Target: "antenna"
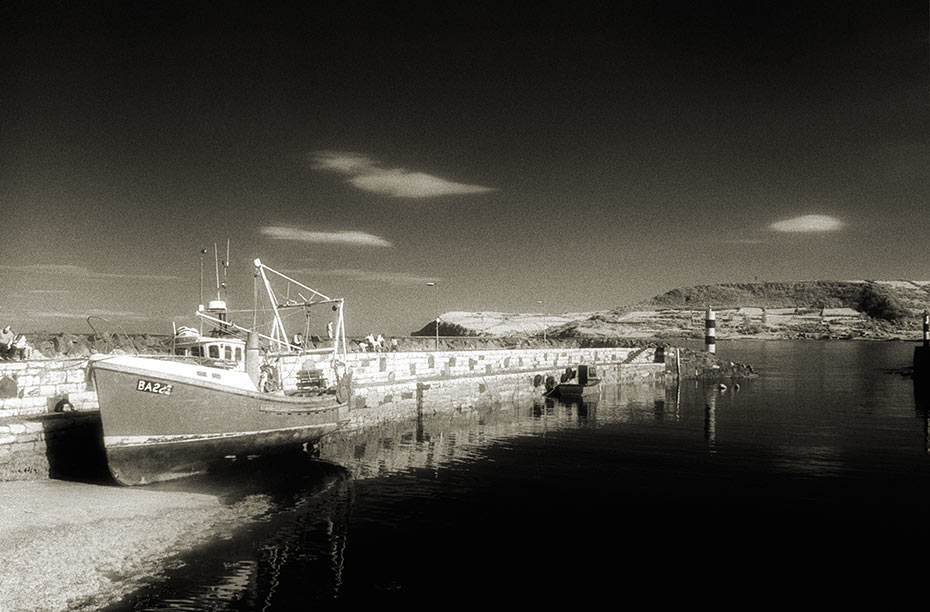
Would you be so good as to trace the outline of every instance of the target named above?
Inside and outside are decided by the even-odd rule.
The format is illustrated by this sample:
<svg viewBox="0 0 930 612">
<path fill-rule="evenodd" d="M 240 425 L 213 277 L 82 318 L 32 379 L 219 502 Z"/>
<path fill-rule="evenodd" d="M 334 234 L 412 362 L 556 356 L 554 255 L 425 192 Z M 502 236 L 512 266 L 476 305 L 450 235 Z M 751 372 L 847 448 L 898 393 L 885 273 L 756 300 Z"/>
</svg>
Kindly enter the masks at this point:
<svg viewBox="0 0 930 612">
<path fill-rule="evenodd" d="M 227 238 L 227 242 L 226 257 L 224 261 L 223 259 L 224 273 L 223 288 L 228 291 L 228 276 L 229 258 L 230 244 L 230 240 L 231 239 Z"/>
<path fill-rule="evenodd" d="M 219 273 L 219 265 L 217 244 L 214 242 L 215 267 L 216 280 L 217 300 L 221 299 L 219 288 L 220 290 Z"/>
</svg>

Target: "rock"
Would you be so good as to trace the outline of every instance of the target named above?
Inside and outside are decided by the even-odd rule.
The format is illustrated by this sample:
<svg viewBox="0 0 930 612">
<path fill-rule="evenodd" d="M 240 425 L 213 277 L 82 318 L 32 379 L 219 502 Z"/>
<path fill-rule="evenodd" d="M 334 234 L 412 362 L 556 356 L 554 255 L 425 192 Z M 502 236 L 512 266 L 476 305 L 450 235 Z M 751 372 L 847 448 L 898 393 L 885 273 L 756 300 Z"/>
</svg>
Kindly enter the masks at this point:
<svg viewBox="0 0 930 612">
<path fill-rule="evenodd" d="M 73 347 L 73 340 L 64 334 L 61 334 L 54 338 L 53 341 L 54 351 L 59 355 L 68 355 Z"/>
<path fill-rule="evenodd" d="M 5 398 L 13 398 L 18 396 L 18 382 L 9 376 L 4 376 L 0 381 L 0 399 Z"/>
</svg>

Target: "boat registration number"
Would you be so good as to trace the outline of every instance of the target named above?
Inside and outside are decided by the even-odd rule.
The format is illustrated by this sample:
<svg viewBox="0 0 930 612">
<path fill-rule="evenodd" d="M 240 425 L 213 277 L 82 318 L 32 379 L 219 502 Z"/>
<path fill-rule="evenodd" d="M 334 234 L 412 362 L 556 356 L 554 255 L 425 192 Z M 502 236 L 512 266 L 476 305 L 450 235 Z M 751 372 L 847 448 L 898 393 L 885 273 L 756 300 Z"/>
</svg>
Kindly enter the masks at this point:
<svg viewBox="0 0 930 612">
<path fill-rule="evenodd" d="M 147 392 L 165 395 L 170 395 L 174 385 L 166 383 L 151 381 L 143 379 L 139 379 L 137 383 L 137 391 Z"/>
</svg>

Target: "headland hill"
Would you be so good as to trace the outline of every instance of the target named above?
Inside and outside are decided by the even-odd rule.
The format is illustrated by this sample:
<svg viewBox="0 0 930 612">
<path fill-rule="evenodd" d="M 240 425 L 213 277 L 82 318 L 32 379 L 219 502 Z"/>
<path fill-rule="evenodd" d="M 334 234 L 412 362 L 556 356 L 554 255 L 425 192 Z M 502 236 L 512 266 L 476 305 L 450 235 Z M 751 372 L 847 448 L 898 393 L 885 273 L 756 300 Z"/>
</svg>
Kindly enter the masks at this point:
<svg viewBox="0 0 930 612">
<path fill-rule="evenodd" d="M 866 280 L 834 281 L 797 281 L 711 284 L 677 288 L 647 300 L 605 311 L 553 313 L 449 312 L 440 314 L 440 350 L 458 350 L 470 348 L 632 346 L 676 343 L 685 340 L 702 340 L 705 334 L 704 317 L 708 306 L 715 311 L 717 339 L 787 339 L 908 340 L 921 338 L 923 313 L 930 309 L 930 281 L 896 280 Z M 85 334 L 24 329 L 36 357 L 78 356 L 119 351 L 131 353 L 158 353 L 170 350 L 170 334 L 136 334 L 120 329 Z M 435 350 L 436 323 L 432 320 L 408 336 L 398 337 L 398 351 Z M 364 338 L 351 338 L 349 350 L 359 350 Z"/>
</svg>

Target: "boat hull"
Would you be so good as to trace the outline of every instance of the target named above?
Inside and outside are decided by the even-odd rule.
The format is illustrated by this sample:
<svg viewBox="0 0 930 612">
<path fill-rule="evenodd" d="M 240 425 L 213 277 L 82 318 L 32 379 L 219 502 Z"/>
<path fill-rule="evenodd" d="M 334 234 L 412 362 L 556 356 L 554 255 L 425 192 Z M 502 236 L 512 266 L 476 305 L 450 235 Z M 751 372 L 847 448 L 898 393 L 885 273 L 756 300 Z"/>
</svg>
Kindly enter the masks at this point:
<svg viewBox="0 0 930 612">
<path fill-rule="evenodd" d="M 324 394 L 314 397 L 292 397 L 227 386 L 222 382 L 223 370 L 192 365 L 186 370 L 174 363 L 169 372 L 159 361 L 136 358 L 116 358 L 93 363 L 91 369 L 97 393 L 108 465 L 112 475 L 120 484 L 137 485 L 183 477 L 208 470 L 211 466 L 228 461 L 230 456 L 262 454 L 307 443 L 314 443 L 342 426 L 348 420 L 350 407 L 347 401 L 352 393 Z"/>
<path fill-rule="evenodd" d="M 552 392 L 559 397 L 572 398 L 582 398 L 587 399 L 599 396 L 599 383 L 580 384 L 574 383 L 559 383 Z"/>
<path fill-rule="evenodd" d="M 600 389 L 600 380 L 596 375 L 594 366 L 587 364 L 580 364 L 575 367 L 568 367 L 563 374 L 559 383 L 552 388 L 549 395 L 566 398 L 575 398 L 590 399 L 599 397 Z"/>
</svg>

